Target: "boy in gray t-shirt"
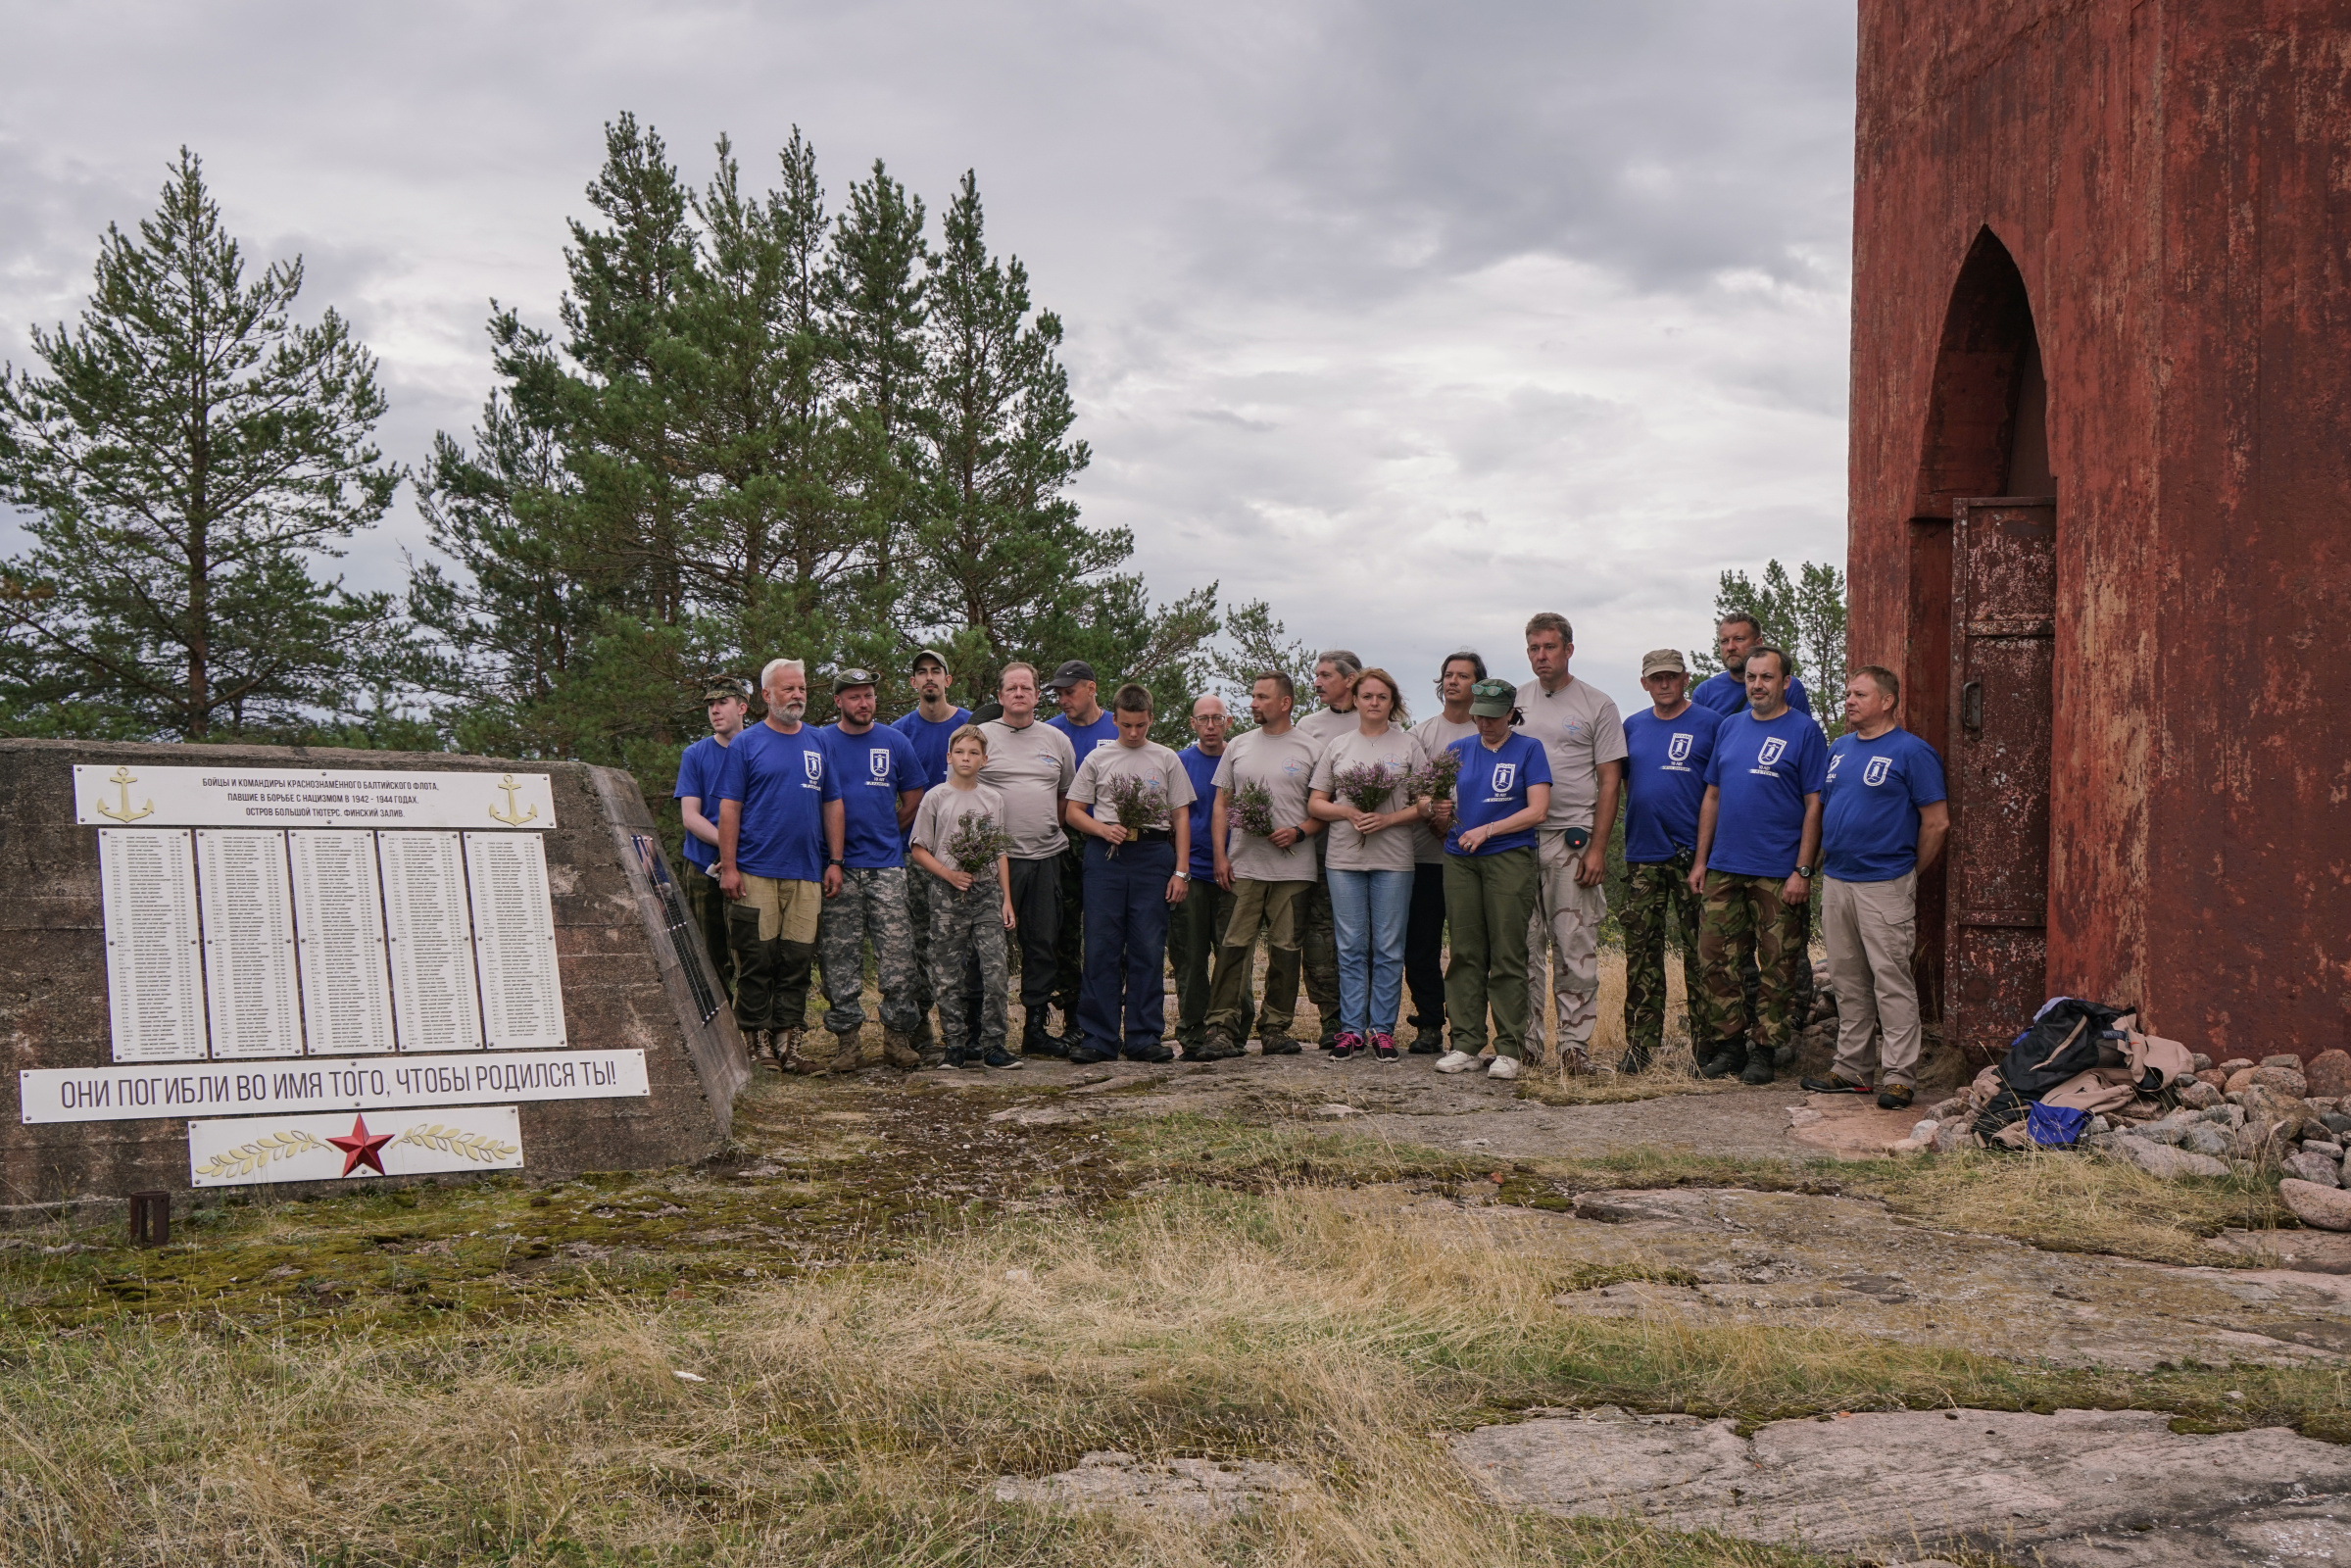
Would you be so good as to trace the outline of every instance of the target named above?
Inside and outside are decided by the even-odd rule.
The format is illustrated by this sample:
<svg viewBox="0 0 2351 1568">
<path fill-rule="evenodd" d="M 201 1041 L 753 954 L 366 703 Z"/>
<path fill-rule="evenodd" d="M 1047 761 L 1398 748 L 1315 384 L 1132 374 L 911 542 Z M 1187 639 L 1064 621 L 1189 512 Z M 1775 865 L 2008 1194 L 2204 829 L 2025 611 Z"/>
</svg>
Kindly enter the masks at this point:
<svg viewBox="0 0 2351 1568">
<path fill-rule="evenodd" d="M 988 757 L 987 736 L 981 728 L 965 724 L 951 737 L 947 758 L 948 779 L 925 794 L 910 828 L 909 855 L 915 873 L 935 879 L 926 901 L 930 925 L 927 955 L 947 1067 L 1019 1068 L 1023 1063 L 1007 1052 L 1008 971 L 1005 934 L 1016 925 L 1006 852 L 1011 841 L 1004 795 L 977 781 Z M 964 976 L 975 960 L 981 977 L 979 1018 L 971 1019 Z"/>
<path fill-rule="evenodd" d="M 1149 740 L 1152 704 L 1148 689 L 1129 682 L 1112 698 L 1118 740 L 1090 752 L 1078 767 L 1064 810 L 1068 826 L 1083 836 L 1083 965 L 1078 1013 L 1082 1039 L 1069 1052 L 1073 1065 L 1109 1060 L 1122 1054 L 1130 1060 L 1167 1061 L 1174 1054 L 1163 1042 L 1166 940 L 1170 907 L 1189 894 L 1189 810 L 1196 792 L 1177 754 Z M 1122 798 L 1133 808 L 1122 814 Z"/>
</svg>

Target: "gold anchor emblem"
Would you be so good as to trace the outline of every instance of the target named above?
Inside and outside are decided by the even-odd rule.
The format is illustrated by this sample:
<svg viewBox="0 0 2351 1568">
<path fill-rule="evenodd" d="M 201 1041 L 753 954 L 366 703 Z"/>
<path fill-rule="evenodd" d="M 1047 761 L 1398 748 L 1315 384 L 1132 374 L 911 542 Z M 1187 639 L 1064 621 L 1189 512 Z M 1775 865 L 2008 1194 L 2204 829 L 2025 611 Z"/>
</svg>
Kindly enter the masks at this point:
<svg viewBox="0 0 2351 1568">
<path fill-rule="evenodd" d="M 134 821 L 152 813 L 156 808 L 151 799 L 135 810 L 130 804 L 128 786 L 138 780 L 128 772 L 126 763 L 119 766 L 107 782 L 118 786 L 121 792 L 122 804 L 119 809 L 100 800 L 95 805 L 95 809 L 101 814 L 124 823 Z"/>
<path fill-rule="evenodd" d="M 509 773 L 503 776 L 498 786 L 507 796 L 506 809 L 503 813 L 494 804 L 488 809 L 488 813 L 495 819 L 513 826 L 517 826 L 536 817 L 536 807 L 532 806 L 516 813 L 515 794 L 520 787 L 516 784 L 513 775 Z"/>
</svg>

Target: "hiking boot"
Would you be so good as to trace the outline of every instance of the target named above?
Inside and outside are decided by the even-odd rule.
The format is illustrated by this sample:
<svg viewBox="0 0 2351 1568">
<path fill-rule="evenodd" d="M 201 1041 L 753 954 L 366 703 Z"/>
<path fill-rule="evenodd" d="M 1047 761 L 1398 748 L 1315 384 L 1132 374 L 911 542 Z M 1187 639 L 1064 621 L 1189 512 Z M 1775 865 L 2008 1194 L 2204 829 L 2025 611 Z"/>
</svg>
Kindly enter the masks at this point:
<svg viewBox="0 0 2351 1568">
<path fill-rule="evenodd" d="M 1329 1049 L 1335 1060 L 1347 1060 L 1364 1048 L 1363 1038 L 1352 1031 L 1342 1031 L 1332 1042 Z"/>
<path fill-rule="evenodd" d="M 883 1047 L 883 1058 L 886 1064 L 894 1068 L 906 1071 L 919 1070 L 923 1065 L 923 1059 L 908 1036 L 893 1031 L 885 1031 Z"/>
<path fill-rule="evenodd" d="M 1289 1036 L 1260 1037 L 1261 1053 L 1265 1056 L 1302 1054 L 1302 1048 L 1299 1042 Z"/>
<path fill-rule="evenodd" d="M 1449 1074 L 1465 1071 L 1476 1065 L 1479 1057 L 1457 1050 L 1446 1053 L 1434 1064 L 1437 1071 Z"/>
<path fill-rule="evenodd" d="M 1898 1110 L 1911 1107 L 1914 1098 L 1914 1088 L 1906 1084 L 1889 1084 L 1881 1088 L 1877 1096 L 1878 1108 L 1888 1110 Z"/>
<path fill-rule="evenodd" d="M 1212 1034 L 1196 1050 L 1187 1047 L 1186 1059 L 1204 1062 L 1238 1058 L 1246 1054 L 1242 1046 L 1228 1035 Z"/>
<path fill-rule="evenodd" d="M 1097 1051 L 1090 1046 L 1082 1044 L 1067 1050 L 1066 1059 L 1074 1066 L 1090 1066 L 1117 1060 L 1114 1054 Z"/>
<path fill-rule="evenodd" d="M 1066 1058 L 1070 1055 L 1070 1048 L 1066 1041 L 1049 1034 L 1042 1026 L 1031 1026 L 1024 1031 L 1020 1053 L 1025 1056 Z"/>
<path fill-rule="evenodd" d="M 1024 1065 L 1021 1059 L 1004 1051 L 1002 1047 L 991 1047 L 982 1057 L 984 1067 L 998 1069 L 1017 1069 Z"/>
<path fill-rule="evenodd" d="M 1436 1025 L 1419 1025 L 1409 1048 L 1409 1054 L 1443 1055 L 1445 1049 L 1444 1041 L 1445 1027 L 1441 1019 Z"/>
<path fill-rule="evenodd" d="M 1587 1051 L 1579 1046 L 1567 1046 L 1562 1048 L 1559 1066 L 1565 1076 L 1590 1076 L 1593 1069 Z"/>
<path fill-rule="evenodd" d="M 1399 1059 L 1399 1054 L 1392 1035 L 1384 1032 L 1377 1032 L 1371 1038 L 1370 1050 L 1375 1060 L 1383 1062 L 1394 1062 Z"/>
<path fill-rule="evenodd" d="M 1620 1059 L 1617 1070 L 1622 1075 L 1636 1075 L 1645 1072 L 1652 1064 L 1651 1053 L 1646 1046 L 1637 1046 L 1629 1047 Z"/>
<path fill-rule="evenodd" d="M 1747 1063 L 1748 1048 L 1745 1039 L 1739 1038 L 1716 1043 L 1703 1058 L 1698 1074 L 1705 1079 L 1717 1079 L 1740 1073 Z"/>
<path fill-rule="evenodd" d="M 1498 1054 L 1494 1057 L 1487 1071 L 1488 1078 L 1498 1080 L 1511 1080 L 1519 1076 L 1521 1062 L 1516 1058 Z"/>
<path fill-rule="evenodd" d="M 1775 1071 L 1772 1053 L 1768 1051 L 1751 1051 L 1744 1066 L 1739 1075 L 1740 1083 L 1751 1086 L 1769 1085 L 1775 1081 Z"/>
<path fill-rule="evenodd" d="M 748 1065 L 756 1068 L 763 1054 L 768 1051 L 771 1032 L 763 1029 L 744 1029 L 740 1031 L 744 1044 Z"/>
<path fill-rule="evenodd" d="M 1865 1082 L 1856 1082 L 1833 1071 L 1828 1077 L 1805 1077 L 1800 1080 L 1800 1087 L 1808 1093 L 1868 1095 L 1875 1092 L 1875 1086 Z"/>
<path fill-rule="evenodd" d="M 1331 1032 L 1323 1035 L 1319 1040 L 1318 1049 L 1323 1052 L 1333 1052 L 1336 1048 L 1338 1037 L 1338 1032 Z"/>
</svg>

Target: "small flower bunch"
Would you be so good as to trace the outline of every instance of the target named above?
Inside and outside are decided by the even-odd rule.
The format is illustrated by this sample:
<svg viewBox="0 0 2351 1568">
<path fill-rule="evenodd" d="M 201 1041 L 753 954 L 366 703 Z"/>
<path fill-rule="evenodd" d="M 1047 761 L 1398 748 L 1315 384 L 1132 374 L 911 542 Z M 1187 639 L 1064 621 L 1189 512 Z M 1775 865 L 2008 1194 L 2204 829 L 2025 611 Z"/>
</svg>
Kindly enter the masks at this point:
<svg viewBox="0 0 2351 1568">
<path fill-rule="evenodd" d="M 1334 777 L 1335 792 L 1358 812 L 1374 812 L 1385 807 L 1403 778 L 1400 772 L 1384 763 L 1357 763 L 1337 770 Z"/>
<path fill-rule="evenodd" d="M 1461 757 L 1448 748 L 1439 753 L 1411 769 L 1407 783 L 1408 798 L 1414 800 L 1427 799 L 1437 803 L 1452 800 L 1462 761 Z"/>
<path fill-rule="evenodd" d="M 1117 823 L 1125 830 L 1130 840 L 1141 831 L 1154 828 L 1163 829 L 1170 825 L 1164 788 L 1158 780 L 1124 776 L 1111 779 L 1102 785 L 1097 804 L 1110 806 Z M 1119 846 L 1108 848 L 1107 855 L 1114 858 Z"/>
<path fill-rule="evenodd" d="M 1011 836 L 987 812 L 964 812 L 959 816 L 956 827 L 948 844 L 948 858 L 962 871 L 976 875 L 991 868 L 1011 847 Z"/>
<path fill-rule="evenodd" d="M 1272 796 L 1268 786 L 1261 782 L 1249 781 L 1239 784 L 1232 794 L 1230 815 L 1233 822 L 1249 835 L 1261 838 L 1270 838 L 1281 826 L 1274 820 Z"/>
</svg>

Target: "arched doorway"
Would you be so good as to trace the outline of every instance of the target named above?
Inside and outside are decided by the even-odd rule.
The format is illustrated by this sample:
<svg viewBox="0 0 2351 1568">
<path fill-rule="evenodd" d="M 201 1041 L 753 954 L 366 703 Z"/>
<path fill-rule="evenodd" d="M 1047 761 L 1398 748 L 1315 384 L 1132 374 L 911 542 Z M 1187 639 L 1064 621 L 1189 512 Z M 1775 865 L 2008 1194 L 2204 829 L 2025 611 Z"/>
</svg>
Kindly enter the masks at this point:
<svg viewBox="0 0 2351 1568">
<path fill-rule="evenodd" d="M 2047 388 L 2025 282 L 2006 247 L 1986 228 L 1979 232 L 1955 282 L 1940 340 L 1910 526 L 1910 638 L 1904 674 L 1906 723 L 1942 754 L 1949 782 L 1954 830 L 1942 866 L 1921 880 L 1919 906 L 1923 998 L 1942 1018 L 1945 1041 L 1977 1060 L 1999 1051 L 2045 996 L 2051 697 L 2054 640 L 2056 492 L 2047 440 Z"/>
</svg>

